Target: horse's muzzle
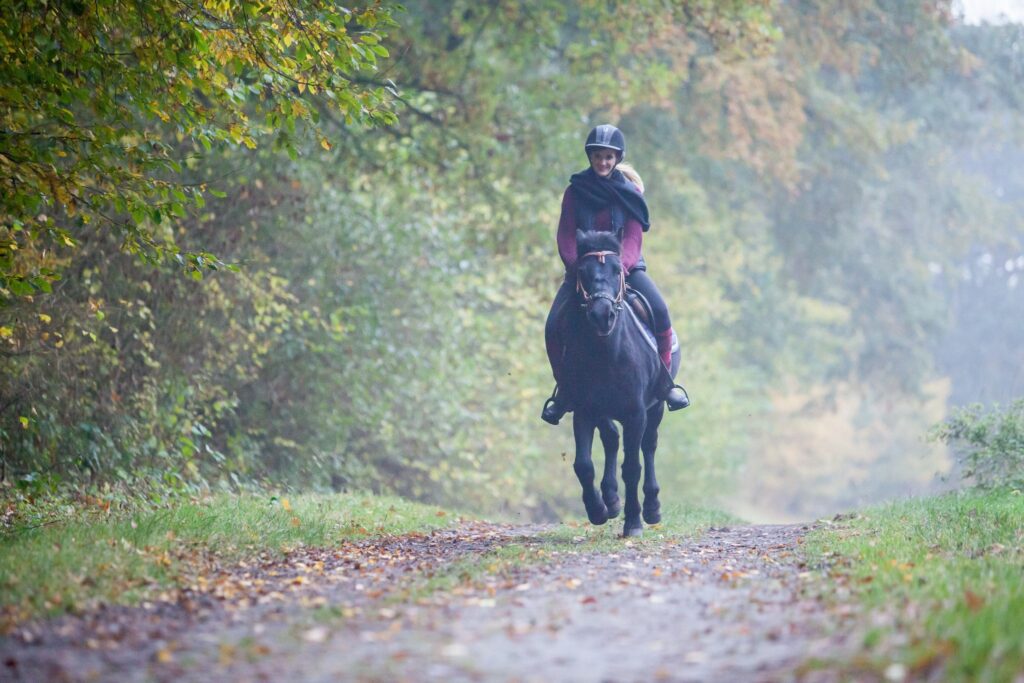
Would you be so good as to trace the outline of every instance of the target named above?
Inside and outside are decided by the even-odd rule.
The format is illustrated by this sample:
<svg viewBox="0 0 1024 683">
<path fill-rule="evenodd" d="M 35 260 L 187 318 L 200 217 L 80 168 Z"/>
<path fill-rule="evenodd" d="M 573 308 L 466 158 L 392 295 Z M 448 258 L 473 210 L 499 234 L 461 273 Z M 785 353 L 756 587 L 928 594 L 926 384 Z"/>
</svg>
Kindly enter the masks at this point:
<svg viewBox="0 0 1024 683">
<path fill-rule="evenodd" d="M 621 306 L 610 297 L 598 294 L 593 297 L 586 307 L 587 318 L 598 337 L 608 337 L 614 329 Z"/>
</svg>

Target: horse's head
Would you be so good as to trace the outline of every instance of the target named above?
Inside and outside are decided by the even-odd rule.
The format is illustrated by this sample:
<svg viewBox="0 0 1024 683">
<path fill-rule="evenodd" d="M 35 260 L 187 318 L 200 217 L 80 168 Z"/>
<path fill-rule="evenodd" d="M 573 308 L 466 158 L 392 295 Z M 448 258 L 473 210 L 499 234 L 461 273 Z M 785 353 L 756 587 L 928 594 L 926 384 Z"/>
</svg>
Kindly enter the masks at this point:
<svg viewBox="0 0 1024 683">
<path fill-rule="evenodd" d="M 625 274 L 620 257 L 621 243 L 613 233 L 593 231 L 586 233 L 577 230 L 577 291 L 580 296 L 589 322 L 599 336 L 608 336 L 614 328 L 625 294 Z"/>
</svg>

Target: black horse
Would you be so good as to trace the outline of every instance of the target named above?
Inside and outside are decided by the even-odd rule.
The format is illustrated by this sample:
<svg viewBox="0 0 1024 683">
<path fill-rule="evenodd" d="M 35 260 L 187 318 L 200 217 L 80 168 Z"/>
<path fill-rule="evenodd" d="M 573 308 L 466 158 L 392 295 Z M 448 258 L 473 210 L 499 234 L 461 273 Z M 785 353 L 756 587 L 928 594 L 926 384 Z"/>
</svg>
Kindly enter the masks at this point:
<svg viewBox="0 0 1024 683">
<path fill-rule="evenodd" d="M 620 508 L 615 470 L 618 435 L 612 420 L 621 422 L 624 454 L 622 469 L 626 492 L 623 536 L 640 536 L 643 528 L 638 490 L 641 472 L 640 453 L 642 448 L 644 483 L 643 520 L 650 524 L 658 523 L 661 518 L 654 464 L 658 429 L 665 412 L 664 397 L 679 367 L 679 352 L 674 352 L 671 372 L 666 372 L 653 341 L 641 329 L 632 311 L 625 304 L 625 278 L 620 255 L 621 245 L 614 233 L 595 232 L 577 232 L 577 288 L 578 306 L 570 307 L 566 322 L 566 367 L 574 412 L 573 423 L 576 450 L 574 468 L 583 490 L 583 500 L 590 522 L 598 525 L 617 515 Z M 591 454 L 595 427 L 600 430 L 607 454 L 599 493 L 594 484 L 595 470 Z"/>
</svg>

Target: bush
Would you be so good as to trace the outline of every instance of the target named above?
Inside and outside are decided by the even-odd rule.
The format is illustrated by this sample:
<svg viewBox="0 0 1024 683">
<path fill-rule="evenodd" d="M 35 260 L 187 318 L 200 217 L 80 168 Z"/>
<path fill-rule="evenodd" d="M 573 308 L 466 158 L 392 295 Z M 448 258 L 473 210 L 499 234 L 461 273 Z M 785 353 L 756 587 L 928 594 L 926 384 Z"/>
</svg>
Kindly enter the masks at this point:
<svg viewBox="0 0 1024 683">
<path fill-rule="evenodd" d="M 951 445 L 962 468 L 962 476 L 981 488 L 1008 487 L 1019 488 L 1024 487 L 1024 399 L 1018 399 L 1004 409 L 997 404 L 987 409 L 978 403 L 959 410 L 948 419 L 933 428 L 931 438 Z"/>
</svg>

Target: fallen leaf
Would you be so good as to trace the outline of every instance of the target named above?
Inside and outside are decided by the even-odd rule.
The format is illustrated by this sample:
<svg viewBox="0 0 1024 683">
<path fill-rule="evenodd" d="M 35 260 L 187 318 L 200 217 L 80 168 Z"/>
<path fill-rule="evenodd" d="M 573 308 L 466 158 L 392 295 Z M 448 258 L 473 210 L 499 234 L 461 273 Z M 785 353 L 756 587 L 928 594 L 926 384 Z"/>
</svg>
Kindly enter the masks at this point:
<svg viewBox="0 0 1024 683">
<path fill-rule="evenodd" d="M 469 649 L 463 644 L 454 642 L 444 646 L 441 650 L 441 655 L 452 658 L 457 658 L 464 657 L 469 654 Z"/>
<path fill-rule="evenodd" d="M 907 673 L 907 669 L 902 663 L 892 663 L 884 670 L 884 676 L 886 680 L 895 682 L 905 680 Z"/>
<path fill-rule="evenodd" d="M 227 666 L 232 663 L 236 655 L 237 650 L 236 650 L 235 646 L 225 643 L 219 644 L 219 664 L 222 666 Z"/>
<path fill-rule="evenodd" d="M 964 598 L 968 608 L 973 612 L 979 611 L 985 605 L 985 600 L 980 596 L 969 589 L 965 589 L 964 594 Z"/>
<path fill-rule="evenodd" d="M 321 626 L 308 629 L 303 635 L 303 640 L 312 643 L 322 643 L 327 639 L 328 633 L 328 628 Z"/>
</svg>

